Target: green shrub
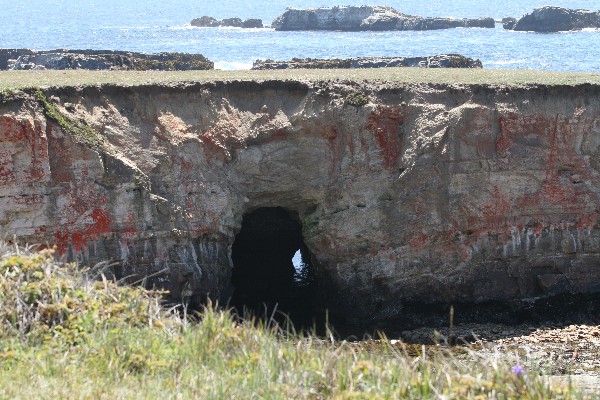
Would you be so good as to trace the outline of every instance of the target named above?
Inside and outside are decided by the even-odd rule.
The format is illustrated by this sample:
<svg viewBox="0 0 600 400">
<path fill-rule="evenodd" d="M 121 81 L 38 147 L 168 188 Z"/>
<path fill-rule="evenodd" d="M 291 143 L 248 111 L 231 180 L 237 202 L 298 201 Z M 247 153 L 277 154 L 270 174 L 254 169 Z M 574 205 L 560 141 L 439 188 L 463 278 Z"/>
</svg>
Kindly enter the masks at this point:
<svg viewBox="0 0 600 400">
<path fill-rule="evenodd" d="M 36 252 L 26 249 L 13 248 L 5 243 L 0 246 L 2 254 L 0 261 L 0 337 L 5 338 L 15 336 L 36 340 L 53 340 L 59 337 L 73 343 L 85 340 L 86 335 L 99 329 L 124 325 L 138 327 L 165 325 L 164 311 L 160 305 L 160 298 L 156 293 L 137 287 L 119 285 L 114 281 L 105 279 L 93 280 L 88 277 L 89 271 L 78 268 L 75 264 L 58 263 L 54 260 L 52 248 Z M 169 322 L 175 322 L 174 317 Z"/>
<path fill-rule="evenodd" d="M 347 95 L 345 99 L 345 103 L 353 106 L 358 107 L 365 105 L 369 103 L 369 97 L 363 92 L 359 90 L 354 90 Z"/>
</svg>

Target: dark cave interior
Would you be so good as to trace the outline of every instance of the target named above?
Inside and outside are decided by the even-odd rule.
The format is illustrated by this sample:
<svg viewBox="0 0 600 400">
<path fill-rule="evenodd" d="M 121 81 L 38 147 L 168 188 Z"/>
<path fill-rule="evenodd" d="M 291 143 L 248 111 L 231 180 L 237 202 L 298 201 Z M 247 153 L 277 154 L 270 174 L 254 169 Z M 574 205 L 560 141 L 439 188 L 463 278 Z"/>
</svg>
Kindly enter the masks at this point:
<svg viewBox="0 0 600 400">
<path fill-rule="evenodd" d="M 270 207 L 257 209 L 244 215 L 241 230 L 236 236 L 232 249 L 232 260 L 234 265 L 232 279 L 234 290 L 232 305 L 241 314 L 249 312 L 256 316 L 270 318 L 274 310 L 278 311 L 275 315 L 282 319 L 283 314 L 287 315 L 296 327 L 308 327 L 314 320 L 318 303 L 317 296 L 317 283 L 310 253 L 303 240 L 301 223 L 296 213 L 280 207 Z"/>
</svg>

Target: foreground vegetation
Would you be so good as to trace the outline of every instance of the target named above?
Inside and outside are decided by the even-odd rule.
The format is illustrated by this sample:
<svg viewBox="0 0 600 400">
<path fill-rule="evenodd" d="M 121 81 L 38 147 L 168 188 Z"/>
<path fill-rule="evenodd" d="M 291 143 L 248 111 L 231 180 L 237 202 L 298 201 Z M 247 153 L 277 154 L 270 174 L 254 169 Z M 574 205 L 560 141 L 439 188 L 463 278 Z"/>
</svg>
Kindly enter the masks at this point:
<svg viewBox="0 0 600 400">
<path fill-rule="evenodd" d="M 373 399 L 510 399 L 569 399 L 578 397 L 571 387 L 551 387 L 548 379 L 528 365 L 521 364 L 516 356 L 507 355 L 479 356 L 474 352 L 465 358 L 457 358 L 444 351 L 410 356 L 401 345 L 384 339 L 376 348 L 365 349 L 355 344 L 324 339 L 282 330 L 275 324 L 239 321 L 231 313 L 208 306 L 194 322 L 160 306 L 160 293 L 137 287 L 123 286 L 105 277 L 102 265 L 86 270 L 55 262 L 49 249 L 37 252 L 0 242 L 0 398 L 159 398 L 272 399 L 302 398 Z"/>
<path fill-rule="evenodd" d="M 201 82 L 223 80 L 308 80 L 313 81 L 338 80 L 349 80 L 354 81 L 375 80 L 414 84 L 425 83 L 517 85 L 528 84 L 557 84 L 572 85 L 588 83 L 600 84 L 600 73 L 562 72 L 519 70 L 467 69 L 430 69 L 406 68 L 354 69 L 288 70 L 252 71 L 248 70 L 230 71 L 211 70 L 207 71 L 101 71 L 75 70 L 15 71 L 0 71 L 0 91 L 4 91 L 27 87 L 70 86 L 107 84 L 107 83 L 127 86 L 149 84 L 184 82 Z"/>
</svg>

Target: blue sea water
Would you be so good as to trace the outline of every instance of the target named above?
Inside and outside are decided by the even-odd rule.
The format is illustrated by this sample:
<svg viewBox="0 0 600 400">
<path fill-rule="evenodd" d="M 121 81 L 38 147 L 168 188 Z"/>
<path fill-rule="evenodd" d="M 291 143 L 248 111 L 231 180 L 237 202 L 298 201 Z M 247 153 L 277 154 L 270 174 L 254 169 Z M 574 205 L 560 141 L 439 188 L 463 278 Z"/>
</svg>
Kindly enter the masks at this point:
<svg viewBox="0 0 600 400">
<path fill-rule="evenodd" d="M 248 69 L 255 59 L 287 60 L 294 57 L 335 58 L 370 56 L 421 56 L 445 53 L 457 53 L 480 59 L 486 68 L 511 69 L 529 69 L 600 72 L 600 29 L 548 34 L 506 31 L 498 24 L 496 29 L 454 29 L 419 32 L 276 32 L 270 29 L 204 28 L 190 27 L 189 22 L 194 18 L 206 15 L 220 19 L 229 17 L 260 18 L 268 24 L 289 7 L 309 7 L 370 4 L 391 6 L 404 13 L 423 16 L 450 17 L 520 17 L 537 7 L 548 4 L 548 0 L 432 0 L 428 2 L 421 0 L 354 0 L 328 1 L 320 0 L 224 1 L 155 0 L 0 0 L 0 48 L 17 48 L 50 49 L 58 48 L 131 50 L 151 53 L 166 51 L 201 53 L 216 62 L 216 67 L 223 69 Z M 600 9 L 598 0 L 552 0 L 551 5 L 594 10 Z"/>
</svg>

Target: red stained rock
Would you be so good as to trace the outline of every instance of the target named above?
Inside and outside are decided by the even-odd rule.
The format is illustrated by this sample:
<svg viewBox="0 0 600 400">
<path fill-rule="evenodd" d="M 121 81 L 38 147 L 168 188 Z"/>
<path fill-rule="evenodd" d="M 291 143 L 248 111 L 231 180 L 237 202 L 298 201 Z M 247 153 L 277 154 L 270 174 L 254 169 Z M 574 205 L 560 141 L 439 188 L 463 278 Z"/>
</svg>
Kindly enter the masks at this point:
<svg viewBox="0 0 600 400">
<path fill-rule="evenodd" d="M 366 127 L 372 134 L 375 138 L 377 143 L 381 150 L 384 161 L 384 166 L 388 169 L 393 169 L 397 166 L 401 151 L 401 127 L 404 121 L 400 107 L 378 107 L 370 116 Z"/>
</svg>

